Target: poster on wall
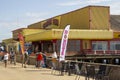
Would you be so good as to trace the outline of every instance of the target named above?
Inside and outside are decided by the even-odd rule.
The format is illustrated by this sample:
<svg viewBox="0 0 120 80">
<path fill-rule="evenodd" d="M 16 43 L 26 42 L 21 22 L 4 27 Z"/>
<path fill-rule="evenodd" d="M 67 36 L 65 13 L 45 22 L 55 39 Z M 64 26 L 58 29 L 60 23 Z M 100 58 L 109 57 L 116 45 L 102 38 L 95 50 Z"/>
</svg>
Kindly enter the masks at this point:
<svg viewBox="0 0 120 80">
<path fill-rule="evenodd" d="M 66 49 L 67 47 L 68 37 L 69 33 L 70 25 L 67 25 L 64 30 L 62 36 L 60 49 L 60 55 L 59 60 L 60 62 L 65 60 Z"/>
</svg>

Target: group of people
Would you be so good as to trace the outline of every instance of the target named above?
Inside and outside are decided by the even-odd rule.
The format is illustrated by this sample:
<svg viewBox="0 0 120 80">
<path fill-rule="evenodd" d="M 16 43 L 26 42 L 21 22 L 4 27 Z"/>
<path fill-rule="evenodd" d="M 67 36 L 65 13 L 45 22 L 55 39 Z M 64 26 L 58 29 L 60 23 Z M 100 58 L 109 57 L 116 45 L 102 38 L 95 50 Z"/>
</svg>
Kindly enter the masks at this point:
<svg viewBox="0 0 120 80">
<path fill-rule="evenodd" d="M 47 54 L 46 50 L 43 54 L 42 52 L 37 52 L 36 55 L 36 65 L 34 65 L 38 68 L 43 67 L 47 67 L 46 60 L 46 52 Z"/>
<path fill-rule="evenodd" d="M 38 51 L 37 53 L 36 51 L 36 55 L 35 58 L 36 56 L 35 61 L 36 59 L 35 66 L 37 68 L 44 68 L 48 67 L 47 60 L 47 54 L 46 56 L 47 52 L 46 51 L 42 52 Z M 51 58 L 52 66 L 51 64 L 52 68 L 56 69 L 56 65 L 58 60 L 57 53 L 56 54 L 55 50 L 53 54 L 51 54 Z M 30 63 L 29 62 L 29 58 L 30 60 L 29 55 L 27 51 L 25 51 L 24 58 L 24 68 L 26 68 L 26 64 Z"/>
<path fill-rule="evenodd" d="M 46 50 L 44 53 L 40 52 L 36 52 L 36 54 L 35 58 L 36 56 L 35 61 L 36 59 L 35 67 L 39 68 L 42 67 L 47 67 L 46 60 L 46 52 L 47 54 Z M 29 66 L 30 62 L 30 53 L 29 55 L 28 50 L 25 50 L 24 55 L 21 56 L 23 56 L 22 60 L 23 58 L 23 67 L 26 68 L 28 64 Z"/>
<path fill-rule="evenodd" d="M 2 55 L 1 54 L 1 58 L 2 56 L 1 61 L 4 61 L 5 67 L 6 69 L 7 65 L 9 59 L 10 60 L 10 64 L 14 63 L 15 66 L 16 64 L 16 53 L 12 50 L 11 49 L 9 53 L 6 51 L 1 51 Z"/>
<path fill-rule="evenodd" d="M 45 50 L 42 54 L 42 52 L 37 52 L 36 54 L 36 58 L 35 59 L 36 61 L 35 66 L 38 68 L 43 67 L 45 67 L 43 68 L 48 67 L 47 62 L 47 57 L 46 56 L 47 52 Z M 8 62 L 9 59 L 10 63 L 11 64 L 17 65 L 16 64 L 16 55 L 15 51 L 11 49 L 9 52 L 5 51 L 3 53 L 2 60 L 4 61 L 5 67 L 6 69 Z M 23 67 L 26 68 L 27 66 L 25 65 L 29 64 L 30 56 L 27 50 L 25 50 L 24 55 L 23 59 L 24 57 Z M 56 52 L 55 52 L 51 55 L 52 59 L 52 67 L 55 69 L 56 68 L 57 56 Z"/>
<path fill-rule="evenodd" d="M 46 51 L 42 52 L 38 51 L 37 53 L 36 51 L 36 55 L 35 58 L 36 56 L 35 61 L 36 59 L 35 67 L 37 68 L 41 68 L 42 67 L 43 68 L 48 67 L 47 60 L 47 55 L 46 57 L 47 52 Z M 55 70 L 56 67 L 57 59 L 57 53 L 55 52 L 51 55 L 52 59 L 51 57 L 52 65 L 52 66 Z M 28 64 L 29 60 L 29 56 L 27 51 L 25 51 L 24 58 L 24 66 L 26 69 L 26 64 Z"/>
</svg>

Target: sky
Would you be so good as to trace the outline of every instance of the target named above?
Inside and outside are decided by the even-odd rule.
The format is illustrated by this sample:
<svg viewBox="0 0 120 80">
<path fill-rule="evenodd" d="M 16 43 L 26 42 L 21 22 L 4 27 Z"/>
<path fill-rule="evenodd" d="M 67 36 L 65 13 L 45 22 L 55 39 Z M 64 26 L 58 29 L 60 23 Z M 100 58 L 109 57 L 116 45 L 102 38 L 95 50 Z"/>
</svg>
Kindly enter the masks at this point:
<svg viewBox="0 0 120 80">
<path fill-rule="evenodd" d="M 12 37 L 12 31 L 16 29 L 23 28 L 27 28 L 28 25 L 44 20 L 58 15 L 62 14 L 78 9 L 91 5 L 104 6 L 110 6 L 110 14 L 113 15 L 120 15 L 120 1 L 118 0 L 0 0 L 0 42 L 5 39 L 13 38 Z"/>
</svg>

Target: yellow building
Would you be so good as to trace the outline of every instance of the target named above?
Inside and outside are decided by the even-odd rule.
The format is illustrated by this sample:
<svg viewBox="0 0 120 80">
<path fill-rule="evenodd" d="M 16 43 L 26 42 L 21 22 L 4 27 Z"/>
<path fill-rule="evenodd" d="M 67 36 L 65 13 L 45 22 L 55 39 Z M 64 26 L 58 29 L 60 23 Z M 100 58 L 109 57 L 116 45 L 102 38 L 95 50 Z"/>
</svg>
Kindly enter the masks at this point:
<svg viewBox="0 0 120 80">
<path fill-rule="evenodd" d="M 43 52 L 43 51 L 47 51 L 49 53 L 53 53 L 53 51 L 57 51 L 58 55 L 60 51 L 60 45 L 63 29 L 69 24 L 70 26 L 70 30 L 68 43 L 67 48 L 66 56 L 77 55 L 82 55 L 81 51 L 85 51 L 85 55 L 107 55 L 112 53 L 113 54 L 120 54 L 119 52 L 120 48 L 120 40 L 119 42 L 120 32 L 118 31 L 114 31 L 111 27 L 110 18 L 111 20 L 110 14 L 110 10 L 109 6 L 88 6 L 71 12 L 56 16 L 39 22 L 30 25 L 29 24 L 27 28 L 18 29 L 13 31 L 13 39 L 17 40 L 18 38 L 18 33 L 22 33 L 26 42 L 31 42 L 33 46 L 33 51 L 35 52 L 39 50 Z"/>
<path fill-rule="evenodd" d="M 10 52 L 11 49 L 15 51 L 17 52 L 15 53 L 19 53 L 18 50 L 19 52 L 19 48 L 18 45 L 19 47 L 19 42 L 14 40 L 12 39 L 14 38 L 8 38 L 10 39 L 6 39 L 2 41 L 5 45 L 5 47 L 6 51 Z"/>
</svg>

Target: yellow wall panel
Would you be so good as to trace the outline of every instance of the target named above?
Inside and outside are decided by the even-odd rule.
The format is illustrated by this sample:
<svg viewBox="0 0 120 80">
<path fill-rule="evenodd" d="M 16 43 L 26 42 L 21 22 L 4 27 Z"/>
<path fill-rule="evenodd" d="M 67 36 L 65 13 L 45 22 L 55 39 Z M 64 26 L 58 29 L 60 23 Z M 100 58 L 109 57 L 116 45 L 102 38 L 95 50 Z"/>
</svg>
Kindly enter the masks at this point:
<svg viewBox="0 0 120 80">
<path fill-rule="evenodd" d="M 48 31 L 50 30 L 46 31 L 43 31 L 40 33 L 28 35 L 26 35 L 25 40 L 25 41 L 29 42 L 30 41 L 35 41 L 44 40 L 48 40 L 52 39 L 52 31 Z M 34 38 L 33 39 L 33 37 L 34 37 Z"/>
<path fill-rule="evenodd" d="M 41 22 L 38 22 L 30 25 L 28 25 L 28 28 L 35 29 L 40 29 L 41 27 Z"/>
<path fill-rule="evenodd" d="M 77 30 L 79 31 L 76 30 L 71 32 L 70 33 L 69 38 L 78 39 L 112 39 L 113 37 L 113 31 L 103 30 Z M 98 37 L 98 35 L 99 35 L 99 36 Z"/>
<path fill-rule="evenodd" d="M 71 25 L 71 29 L 88 29 L 89 27 L 89 8 L 87 7 L 85 8 L 83 8 L 69 13 L 65 14 L 64 13 L 61 17 L 61 22 L 60 27 L 61 29 L 65 27 L 67 24 Z"/>
<path fill-rule="evenodd" d="M 45 30 L 41 29 L 35 29 L 23 28 L 24 29 L 20 29 L 13 31 L 13 39 L 18 39 L 18 34 L 20 33 L 24 36 L 32 34 L 38 33 Z"/>
<path fill-rule="evenodd" d="M 15 41 L 11 38 L 7 39 L 5 39 L 1 42 L 7 43 L 5 44 L 10 43 L 14 42 Z"/>
<path fill-rule="evenodd" d="M 78 30 L 74 29 L 76 30 L 70 30 L 69 37 L 67 38 L 72 39 L 112 39 L 113 37 L 113 31 L 105 30 Z M 42 31 L 39 33 L 28 35 L 25 36 L 25 40 L 28 41 L 33 41 L 46 40 L 57 39 L 61 39 L 62 37 L 62 35 L 63 29 L 51 29 L 53 30 Z M 33 37 L 34 35 L 34 39 Z"/>
<path fill-rule="evenodd" d="M 61 16 L 57 16 L 43 21 L 41 23 L 41 28 L 46 29 L 58 29 L 60 24 L 61 18 Z"/>
<path fill-rule="evenodd" d="M 109 29 L 110 25 L 109 27 L 110 22 L 109 24 L 109 16 L 110 18 L 109 14 L 110 16 L 109 11 L 109 7 L 90 7 L 90 15 L 91 21 L 90 28 L 93 29 L 104 29 L 102 30 L 107 29 Z"/>
<path fill-rule="evenodd" d="M 42 21 L 41 22 L 41 28 L 43 28 L 43 26 L 46 22 L 46 20 Z"/>
<path fill-rule="evenodd" d="M 103 6 L 89 6 L 82 8 L 68 13 L 53 17 L 37 23 L 29 25 L 28 28 L 40 28 L 47 29 L 45 28 L 52 29 L 61 29 L 66 28 L 64 27 L 68 24 L 71 25 L 71 29 L 97 29 L 97 30 L 101 29 L 105 30 L 106 29 L 108 30 L 110 27 L 110 21 L 109 23 L 110 16 L 109 11 L 109 7 Z"/>
<path fill-rule="evenodd" d="M 114 38 L 120 38 L 120 32 L 114 32 Z"/>
<path fill-rule="evenodd" d="M 23 29 L 22 34 L 23 32 L 23 36 L 24 36 L 37 33 L 44 31 L 43 29 Z"/>
</svg>

